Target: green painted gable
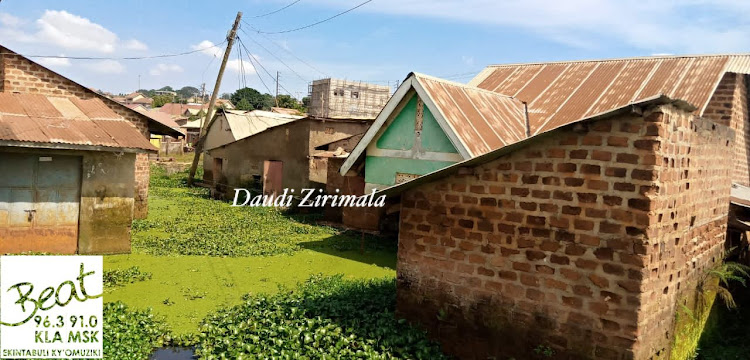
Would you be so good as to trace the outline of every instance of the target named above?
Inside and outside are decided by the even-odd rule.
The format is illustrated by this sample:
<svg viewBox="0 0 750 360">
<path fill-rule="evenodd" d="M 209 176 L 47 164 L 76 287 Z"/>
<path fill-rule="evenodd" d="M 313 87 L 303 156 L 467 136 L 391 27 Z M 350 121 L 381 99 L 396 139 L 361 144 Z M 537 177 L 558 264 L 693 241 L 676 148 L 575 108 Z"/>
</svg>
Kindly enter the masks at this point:
<svg viewBox="0 0 750 360">
<path fill-rule="evenodd" d="M 449 153 L 459 153 L 453 145 L 427 106 L 425 106 L 423 116 L 423 127 L 421 136 L 422 148 L 427 151 Z"/>
<path fill-rule="evenodd" d="M 412 148 L 414 144 L 414 136 L 416 116 L 416 110 L 417 96 L 413 96 L 406 105 L 385 130 L 376 142 L 376 146 L 381 149 L 403 150 L 407 150 Z"/>
<path fill-rule="evenodd" d="M 367 156 L 365 162 L 365 182 L 372 184 L 378 184 L 388 186 L 395 184 L 396 173 L 401 173 L 421 175 L 427 174 L 436 171 L 454 164 L 455 162 L 437 161 L 414 159 L 392 158 Z"/>
</svg>

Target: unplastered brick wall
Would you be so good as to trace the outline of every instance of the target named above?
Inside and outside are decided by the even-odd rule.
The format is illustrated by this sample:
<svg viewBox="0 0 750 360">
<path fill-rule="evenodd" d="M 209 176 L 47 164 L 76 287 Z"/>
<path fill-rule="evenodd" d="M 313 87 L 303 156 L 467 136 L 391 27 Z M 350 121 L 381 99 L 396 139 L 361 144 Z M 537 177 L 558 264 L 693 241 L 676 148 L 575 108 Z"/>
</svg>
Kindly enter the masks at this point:
<svg viewBox="0 0 750 360">
<path fill-rule="evenodd" d="M 656 206 L 665 203 L 680 210 L 675 231 L 693 234 L 726 222 L 726 214 L 716 207 L 715 223 L 705 220 L 712 217 L 703 213 L 692 223 L 682 221 L 692 207 L 715 205 L 727 200 L 729 188 L 727 181 L 708 186 L 718 194 L 689 192 L 684 198 L 672 192 L 689 182 L 668 167 L 662 174 L 664 157 L 690 157 L 695 150 L 703 160 L 691 162 L 692 166 L 706 166 L 688 177 L 727 175 L 726 161 L 708 162 L 704 160 L 731 146 L 724 137 L 732 131 L 696 126 L 696 133 L 714 141 L 685 152 L 683 143 L 675 153 L 670 146 L 661 148 L 666 138 L 692 142 L 686 122 L 663 122 L 678 110 L 660 107 L 648 116 L 625 115 L 567 127 L 530 141 L 525 147 L 490 162 L 467 169 L 403 193 L 398 258 L 398 310 L 401 315 L 421 323 L 442 341 L 447 352 L 466 358 L 504 357 L 531 358 L 536 347 L 549 345 L 560 358 L 593 359 L 648 359 L 644 329 L 658 322 L 665 326 L 655 336 L 669 329 L 674 316 L 668 311 L 658 311 L 654 317 L 641 313 L 655 297 L 672 302 L 676 298 L 663 295 L 664 281 L 676 283 L 676 275 L 669 279 L 669 271 L 684 267 L 672 253 L 658 255 L 652 247 L 664 238 L 674 242 L 673 234 L 663 235 L 667 222 L 659 222 Z M 667 279 L 652 280 L 650 265 L 663 266 L 660 262 L 668 263 Z M 714 251 L 714 245 L 703 244 L 689 248 L 690 258 Z M 712 242 L 722 240 L 719 230 L 711 229 Z M 661 340 L 648 343 L 648 348 L 663 348 Z"/>
<path fill-rule="evenodd" d="M 0 80 L 3 92 L 31 93 L 50 96 L 73 97 L 84 99 L 98 97 L 116 113 L 134 124 L 144 137 L 149 139 L 150 135 L 147 118 L 131 110 L 124 107 L 112 100 L 100 97 L 92 91 L 25 58 L 19 55 L 11 53 L 10 50 L 0 47 Z M 149 165 L 147 156 L 139 155 L 136 160 L 136 189 L 135 214 L 136 218 L 144 218 L 147 214 L 147 205 Z"/>
<path fill-rule="evenodd" d="M 720 124 L 729 126 L 736 131 L 736 139 L 734 145 L 734 164 L 733 179 L 735 183 L 750 186 L 750 170 L 747 166 L 750 162 L 750 126 L 748 126 L 748 108 L 747 104 L 748 76 L 742 74 L 728 73 L 723 76 L 704 112 L 704 116 Z"/>
<path fill-rule="evenodd" d="M 727 218 L 733 169 L 736 162 L 731 155 L 735 135 L 734 131 L 706 119 L 695 118 L 682 112 L 664 108 L 661 114 L 657 113 L 652 116 L 652 129 L 660 135 L 654 145 L 657 156 L 657 161 L 652 184 L 644 193 L 649 199 L 649 225 L 646 235 L 648 241 L 643 248 L 638 249 L 639 253 L 646 252 L 643 258 L 642 305 L 639 315 L 639 345 L 636 358 L 645 359 L 657 355 L 661 358 L 670 358 L 670 348 L 676 338 L 685 334 L 677 334 L 673 324 L 678 312 L 686 308 L 696 313 L 694 299 L 702 294 L 696 294 L 696 284 L 709 267 L 722 260 L 727 226 Z M 681 317 L 689 317 L 686 312 Z"/>
</svg>

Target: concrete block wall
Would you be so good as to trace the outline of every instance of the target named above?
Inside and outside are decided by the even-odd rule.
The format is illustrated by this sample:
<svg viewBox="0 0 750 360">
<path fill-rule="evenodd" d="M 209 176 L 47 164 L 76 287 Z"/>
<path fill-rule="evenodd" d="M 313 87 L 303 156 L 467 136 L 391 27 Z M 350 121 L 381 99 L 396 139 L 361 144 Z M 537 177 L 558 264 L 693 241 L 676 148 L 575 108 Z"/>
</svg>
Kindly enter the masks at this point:
<svg viewBox="0 0 750 360">
<path fill-rule="evenodd" d="M 99 96 L 92 91 L 19 55 L 9 54 L 10 50 L 0 47 L 0 73 L 0 91 L 37 94 L 50 96 L 69 97 L 75 97 L 87 99 Z M 136 191 L 135 214 L 136 218 L 145 218 L 148 211 L 148 182 L 149 170 L 148 155 L 137 155 L 136 164 Z M 103 102 L 119 115 L 133 123 L 146 139 L 150 139 L 150 133 L 148 127 L 148 119 L 143 116 L 120 105 L 112 100 L 102 98 Z"/>
<path fill-rule="evenodd" d="M 551 346 L 559 358 L 592 359 L 646 359 L 668 345 L 664 335 L 672 326 L 675 293 L 662 294 L 666 285 L 686 291 L 690 284 L 686 280 L 699 272 L 681 270 L 693 263 L 682 264 L 680 258 L 658 252 L 677 236 L 660 228 L 670 226 L 682 235 L 706 234 L 709 240 L 688 246 L 691 239 L 676 247 L 701 264 L 715 257 L 714 252 L 722 241 L 727 216 L 719 204 L 727 201 L 729 186 L 717 178 L 728 173 L 728 161 L 706 161 L 729 147 L 731 130 L 706 128 L 705 122 L 669 121 L 674 109 L 661 108 L 649 116 L 630 115 L 589 123 L 583 131 L 572 126 L 539 138 L 518 151 L 435 182 L 419 186 L 402 195 L 398 263 L 398 311 L 402 316 L 420 323 L 443 342 L 446 351 L 464 358 L 506 357 L 531 358 L 537 345 Z M 662 163 L 677 157 L 700 156 L 700 160 L 673 170 Z M 668 304 L 667 309 L 650 317 L 642 310 Z M 692 223 L 683 221 L 691 209 L 703 211 Z M 679 210 L 672 224 L 664 219 L 666 209 Z M 689 179 L 707 177 L 691 185 L 694 190 L 681 195 Z M 669 268 L 652 276 L 650 266 Z M 700 146 L 692 145 L 695 137 L 709 140 Z M 707 191 L 694 188 L 703 185 Z"/>
</svg>

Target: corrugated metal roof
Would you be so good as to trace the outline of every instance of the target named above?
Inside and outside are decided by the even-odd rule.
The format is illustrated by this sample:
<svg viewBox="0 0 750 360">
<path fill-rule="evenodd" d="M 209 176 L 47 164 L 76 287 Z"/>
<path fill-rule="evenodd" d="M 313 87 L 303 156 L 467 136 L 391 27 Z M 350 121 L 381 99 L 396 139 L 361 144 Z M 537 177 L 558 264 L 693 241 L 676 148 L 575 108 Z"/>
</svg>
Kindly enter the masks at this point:
<svg viewBox="0 0 750 360">
<path fill-rule="evenodd" d="M 601 60 L 502 65 L 493 65 L 482 71 L 469 84 L 477 87 L 513 97 L 528 104 L 531 133 L 536 134 L 621 106 L 661 94 L 677 99 L 684 100 L 700 109 L 700 115 L 725 72 L 750 73 L 750 55 L 704 55 L 700 56 L 667 56 Z"/>
<path fill-rule="evenodd" d="M 471 156 L 476 156 L 492 150 L 518 141 L 526 137 L 525 112 L 524 104 L 516 99 L 474 87 L 470 87 L 466 85 L 415 73 L 415 78 L 427 93 L 430 100 L 438 110 Z"/>
<path fill-rule="evenodd" d="M 256 110 L 251 111 L 229 110 L 220 111 L 217 116 L 224 114 L 236 141 L 253 135 L 272 127 L 280 125 L 303 118 L 303 116 L 299 116 L 275 113 L 266 111 Z"/>
<path fill-rule="evenodd" d="M 76 98 L 51 97 L 33 94 L 0 93 L 0 140 L 43 143 L 99 146 L 119 148 L 132 148 L 153 151 L 157 150 L 142 135 L 133 124 L 115 113 L 98 98 L 84 100 Z"/>
</svg>

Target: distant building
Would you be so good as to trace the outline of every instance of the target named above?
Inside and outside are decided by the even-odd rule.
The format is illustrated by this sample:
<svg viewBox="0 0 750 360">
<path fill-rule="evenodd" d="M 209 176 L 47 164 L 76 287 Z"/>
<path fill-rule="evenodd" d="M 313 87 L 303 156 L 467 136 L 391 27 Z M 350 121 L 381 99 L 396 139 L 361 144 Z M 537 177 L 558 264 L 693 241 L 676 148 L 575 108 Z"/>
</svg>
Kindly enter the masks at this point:
<svg viewBox="0 0 750 360">
<path fill-rule="evenodd" d="M 313 81 L 309 88 L 310 104 L 308 108 L 308 114 L 314 117 L 327 118 L 358 119 L 375 119 L 390 97 L 390 87 L 362 82 L 327 78 Z"/>
<path fill-rule="evenodd" d="M 262 185 L 264 192 L 280 191 L 285 188 L 295 189 L 295 195 L 299 195 L 302 188 L 318 188 L 325 189 L 328 169 L 328 158 L 345 157 L 354 146 L 355 141 L 347 141 L 364 133 L 370 125 L 369 121 L 350 119 L 322 119 L 310 117 L 292 117 L 292 119 L 278 121 L 274 124 L 265 122 L 258 126 L 259 118 L 231 116 L 235 122 L 244 121 L 245 125 L 254 128 L 251 134 L 238 140 L 217 147 L 207 145 L 207 151 L 204 155 L 204 173 L 209 177 L 205 179 L 213 184 L 216 196 L 234 196 L 232 188 Z M 208 134 L 221 132 L 222 127 L 217 118 Z"/>
<path fill-rule="evenodd" d="M 113 97 L 113 101 L 114 100 L 126 105 L 132 104 L 136 104 L 141 105 L 147 108 L 150 108 L 154 100 L 138 92 L 134 92 L 125 96 L 117 97 Z"/>
</svg>

